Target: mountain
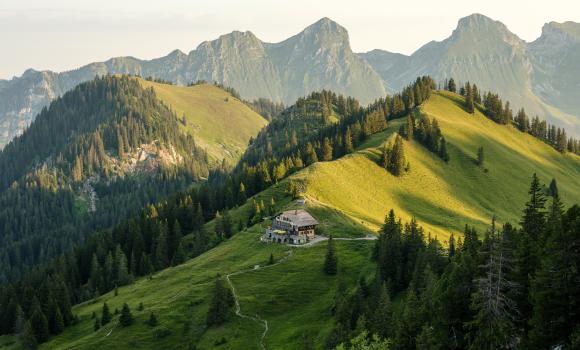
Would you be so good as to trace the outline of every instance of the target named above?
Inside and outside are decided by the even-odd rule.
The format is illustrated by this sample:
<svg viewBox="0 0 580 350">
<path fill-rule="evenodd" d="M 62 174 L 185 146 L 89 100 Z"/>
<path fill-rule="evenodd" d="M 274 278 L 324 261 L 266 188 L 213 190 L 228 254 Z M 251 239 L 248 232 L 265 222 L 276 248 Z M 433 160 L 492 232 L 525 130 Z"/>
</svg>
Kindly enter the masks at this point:
<svg viewBox="0 0 580 350">
<path fill-rule="evenodd" d="M 545 26 L 541 37 L 532 43 L 527 43 L 515 35 L 502 23 L 479 14 L 476 14 L 460 19 L 456 28 L 448 38 L 440 42 L 434 41 L 428 43 L 409 56 L 403 56 L 377 50 L 361 54 L 383 78 L 386 87 L 392 91 L 397 91 L 418 75 L 430 75 L 437 81 L 442 81 L 451 77 L 461 82 L 471 81 L 484 91 L 494 91 L 505 97 L 516 108 L 524 107 L 529 114 L 536 114 L 552 123 L 565 127 L 571 133 L 577 136 L 580 132 L 580 106 L 576 100 L 570 96 L 577 95 L 579 66 L 576 59 L 578 50 L 577 28 L 578 24 L 570 22 L 560 25 L 552 23 Z"/>
<path fill-rule="evenodd" d="M 15 278 L 28 269 L 83 242 L 90 233 L 110 227 L 140 210 L 147 204 L 159 201 L 208 177 L 210 170 L 219 164 L 224 157 L 234 163 L 245 150 L 249 140 L 268 122 L 225 90 L 213 85 L 203 84 L 185 87 L 152 82 L 127 76 L 106 76 L 80 84 L 55 100 L 43 110 L 22 135 L 18 136 L 0 152 L 0 255 L 0 283 Z"/>
<path fill-rule="evenodd" d="M 263 243 L 258 241 L 269 221 L 261 220 L 205 253 L 180 265 L 164 270 L 72 307 L 79 321 L 42 345 L 41 349 L 139 347 L 146 349 L 187 346 L 205 349 L 222 345 L 232 349 L 260 348 L 262 343 L 267 348 L 303 349 L 305 342 L 315 349 L 326 346 L 336 324 L 345 315 L 353 331 L 357 326 L 350 315 L 362 314 L 376 308 L 357 308 L 366 294 L 374 295 L 377 264 L 374 259 L 375 243 L 371 240 L 347 241 L 374 233 L 384 222 L 386 214 L 392 207 L 406 222 L 413 216 L 425 230 L 423 239 L 429 234 L 448 244 L 450 232 L 463 238 L 461 246 L 469 243 L 461 234 L 465 224 L 474 225 L 482 236 L 495 215 L 499 223 L 518 222 L 527 199 L 531 174 L 536 172 L 543 184 L 556 177 L 561 198 L 568 206 L 580 200 L 580 159 L 577 155 L 559 153 L 543 142 L 510 126 L 498 125 L 479 112 L 468 114 L 461 107 L 465 102 L 459 95 L 435 91 L 414 115 L 437 119 L 444 137 L 448 140 L 450 160 L 446 163 L 416 140 L 402 141 L 411 170 L 402 176 L 393 176 L 378 164 L 383 144 L 391 142 L 407 118 L 389 119 L 387 129 L 368 136 L 352 153 L 334 160 L 314 163 L 278 182 L 229 212 L 232 222 L 249 222 L 255 212 L 253 203 L 275 203 L 273 210 L 305 208 L 317 218 L 325 234 L 332 234 L 340 268 L 338 277 L 322 272 L 328 242 L 322 241 L 303 248 Z M 208 327 L 205 320 L 214 298 L 215 278 L 221 275 L 225 286 L 231 288 L 237 301 L 221 327 Z M 428 276 L 458 278 L 458 270 L 446 270 L 461 261 L 447 256 L 447 249 L 431 242 L 426 251 L 430 254 L 441 254 L 441 259 L 427 258 L 440 265 L 427 263 Z M 112 310 L 122 308 L 126 302 L 131 308 L 136 322 L 125 328 L 114 321 L 95 330 L 93 312 L 99 317 L 105 301 Z M 401 317 L 407 299 L 402 295 L 393 293 L 394 315 Z M 295 202 L 291 193 L 294 185 L 298 186 L 306 202 L 305 207 Z M 486 156 L 484 166 L 478 166 L 475 161 L 478 146 L 483 146 Z M 220 224 L 218 219 L 205 224 L 205 232 L 216 232 Z M 452 292 L 449 301 L 469 305 L 470 298 L 454 298 Z M 152 312 L 160 320 L 156 326 L 148 324 Z M 331 310 L 344 310 L 346 304 L 355 310 L 344 314 Z M 298 115 L 303 105 L 289 107 Z M 13 337 L 3 336 L 0 341 L 9 344 Z M 471 283 L 474 275 L 466 274 L 466 283 Z M 417 276 L 412 269 L 401 274 Z M 303 118 L 315 118 L 316 114 L 308 113 Z M 478 263 L 472 262 L 476 273 Z M 453 315 L 465 312 L 457 309 Z M 438 293 L 447 293 L 443 287 Z"/>
<path fill-rule="evenodd" d="M 147 61 L 129 57 L 113 58 L 105 62 L 92 63 L 75 70 L 59 73 L 28 70 L 22 76 L 8 81 L 0 79 L 0 148 L 26 128 L 40 110 L 52 100 L 84 81 L 92 79 L 97 75 L 121 73 L 151 77 L 184 85 L 201 80 L 212 82 L 216 81 L 239 91 L 244 99 L 267 98 L 275 102 L 291 103 L 300 96 L 324 88 L 355 97 L 366 103 L 385 94 L 380 78 L 367 62 L 351 51 L 347 30 L 325 17 L 290 39 L 275 44 L 262 42 L 253 33 L 235 31 L 212 41 L 205 41 L 187 55 L 176 49 L 167 56 Z"/>
<path fill-rule="evenodd" d="M 551 22 L 542 27 L 542 35 L 536 40 L 529 44 L 529 50 L 534 67 L 532 78 L 533 89 L 535 93 L 548 103 L 553 105 L 568 113 L 577 115 L 580 108 L 580 102 L 577 97 L 580 84 L 580 68 L 578 64 L 580 60 L 580 24 L 572 22 L 559 23 Z"/>
</svg>

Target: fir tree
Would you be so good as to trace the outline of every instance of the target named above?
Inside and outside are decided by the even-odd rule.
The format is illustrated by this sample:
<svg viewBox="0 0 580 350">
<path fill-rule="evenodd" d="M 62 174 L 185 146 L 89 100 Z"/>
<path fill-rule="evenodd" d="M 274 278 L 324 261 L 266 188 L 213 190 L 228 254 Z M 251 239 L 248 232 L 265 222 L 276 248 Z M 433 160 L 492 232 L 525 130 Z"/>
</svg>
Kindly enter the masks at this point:
<svg viewBox="0 0 580 350">
<path fill-rule="evenodd" d="M 485 159 L 484 152 L 484 150 L 482 146 L 481 145 L 478 149 L 477 154 L 477 158 L 476 162 L 478 166 L 483 167 Z"/>
<path fill-rule="evenodd" d="M 388 170 L 395 176 L 399 176 L 403 173 L 405 166 L 406 161 L 405 158 L 403 142 L 401 137 L 397 134 L 395 141 L 395 143 L 389 155 L 389 161 Z"/>
<path fill-rule="evenodd" d="M 338 262 L 335 250 L 334 243 L 333 239 L 331 234 L 328 240 L 327 246 L 327 250 L 324 263 L 324 272 L 329 275 L 336 275 L 337 271 L 337 266 Z"/>
<path fill-rule="evenodd" d="M 439 157 L 444 161 L 447 163 L 449 162 L 449 154 L 448 154 L 446 142 L 444 137 L 441 137 L 439 149 Z"/>
<path fill-rule="evenodd" d="M 38 343 L 35 336 L 34 331 L 32 327 L 31 320 L 24 322 L 22 328 L 18 334 L 18 338 L 23 349 L 30 350 L 34 350 L 38 348 Z"/>
<path fill-rule="evenodd" d="M 456 91 L 456 86 L 455 82 L 453 78 L 450 78 L 448 82 L 447 89 L 449 91 L 455 93 Z"/>
<path fill-rule="evenodd" d="M 407 140 L 409 141 L 413 139 L 414 131 L 415 128 L 414 121 L 411 115 L 409 115 L 408 117 L 407 115 L 406 133 L 405 135 Z"/>
<path fill-rule="evenodd" d="M 151 313 L 147 323 L 149 326 L 153 327 L 157 326 L 158 322 L 156 315 L 152 312 Z"/>
<path fill-rule="evenodd" d="M 512 347 L 515 328 L 514 324 L 517 314 L 517 308 L 515 302 L 509 298 L 509 292 L 518 286 L 509 279 L 512 268 L 512 254 L 507 232 L 510 228 L 506 227 L 500 232 L 495 231 L 495 218 L 491 230 L 487 233 L 484 243 L 484 255 L 486 259 L 483 267 L 483 276 L 477 280 L 477 289 L 472 296 L 472 308 L 476 316 L 469 324 L 470 329 L 469 340 L 469 349 L 480 350 L 508 349 Z"/>
<path fill-rule="evenodd" d="M 323 144 L 322 157 L 322 161 L 328 161 L 332 160 L 333 150 L 330 140 L 328 138 L 324 138 Z"/>
<path fill-rule="evenodd" d="M 212 297 L 207 314 L 206 323 L 208 327 L 217 326 L 222 325 L 226 320 L 235 302 L 231 290 L 224 285 L 223 277 L 217 275 Z"/>
<path fill-rule="evenodd" d="M 465 87 L 466 92 L 465 95 L 465 100 L 467 112 L 473 114 L 474 112 L 474 103 L 472 91 L 470 83 L 468 82 Z"/>
<path fill-rule="evenodd" d="M 107 303 L 105 301 L 102 308 L 101 323 L 103 326 L 107 324 L 111 321 L 111 314 Z"/>
<path fill-rule="evenodd" d="M 271 253 L 268 261 L 268 265 L 273 265 L 275 261 L 274 258 L 273 253 Z"/>
<path fill-rule="evenodd" d="M 121 326 L 126 327 L 130 326 L 133 322 L 133 316 L 127 303 L 124 303 L 119 320 L 119 324 L 120 322 Z"/>
</svg>

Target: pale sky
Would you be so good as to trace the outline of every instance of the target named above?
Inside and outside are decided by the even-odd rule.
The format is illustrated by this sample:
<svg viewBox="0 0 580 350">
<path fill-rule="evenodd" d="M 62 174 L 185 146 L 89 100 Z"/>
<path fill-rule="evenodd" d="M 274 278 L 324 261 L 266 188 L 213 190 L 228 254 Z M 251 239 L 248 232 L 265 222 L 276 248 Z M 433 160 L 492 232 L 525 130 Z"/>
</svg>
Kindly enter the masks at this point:
<svg viewBox="0 0 580 350">
<path fill-rule="evenodd" d="M 543 24 L 552 21 L 562 22 L 568 20 L 580 22 L 580 0 L 521 1 L 499 0 L 474 1 L 464 0 L 348 0 L 155 0 L 0 0 L 0 79 L 7 79 L 20 75 L 27 69 L 62 71 L 72 69 L 94 61 L 103 61 L 116 56 L 131 56 L 147 59 L 164 56 L 176 48 L 188 53 L 204 40 L 211 40 L 234 30 L 250 30 L 263 41 L 277 42 L 297 33 L 310 24 L 325 16 L 337 21 L 349 31 L 353 51 L 360 52 L 377 48 L 409 54 L 430 40 L 441 40 L 449 36 L 460 18 L 473 13 L 481 13 L 507 25 L 510 30 L 526 41 L 533 41 L 540 35 Z"/>
</svg>

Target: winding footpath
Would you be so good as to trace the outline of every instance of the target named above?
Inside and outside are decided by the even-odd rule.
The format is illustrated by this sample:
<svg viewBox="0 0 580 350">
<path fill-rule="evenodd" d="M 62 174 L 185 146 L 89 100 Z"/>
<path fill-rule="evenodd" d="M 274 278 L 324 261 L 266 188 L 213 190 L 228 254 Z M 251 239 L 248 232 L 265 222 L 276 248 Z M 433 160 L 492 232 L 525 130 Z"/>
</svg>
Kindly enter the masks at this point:
<svg viewBox="0 0 580 350">
<path fill-rule="evenodd" d="M 257 271 L 276 266 L 281 264 L 290 258 L 293 254 L 293 250 L 288 250 L 285 256 L 277 262 L 271 265 L 262 266 L 258 266 L 254 268 L 237 271 L 226 275 L 226 279 L 231 288 L 235 303 L 235 314 L 239 317 L 250 320 L 262 325 L 264 328 L 260 338 L 260 346 L 262 350 L 266 350 L 264 340 L 269 330 L 268 320 L 263 319 L 257 314 L 253 316 L 242 313 L 238 295 L 237 295 L 235 287 L 230 277 L 239 275 L 250 272 Z M 328 240 L 328 237 L 320 236 L 305 244 L 299 245 L 294 245 L 288 244 L 288 246 L 295 248 L 309 247 Z M 377 239 L 377 236 L 364 236 L 366 237 L 354 238 L 333 238 L 333 240 L 348 241 L 372 241 Z"/>
<path fill-rule="evenodd" d="M 266 350 L 266 347 L 264 341 L 269 329 L 268 321 L 262 318 L 257 314 L 253 316 L 242 313 L 238 295 L 230 277 L 274 267 L 283 263 L 293 255 L 293 250 L 291 249 L 285 252 L 285 256 L 275 263 L 271 265 L 259 266 L 253 268 L 236 271 L 226 275 L 226 279 L 232 291 L 235 303 L 235 313 L 238 317 L 250 320 L 263 326 L 264 329 L 260 338 L 260 345 L 261 349 Z M 156 305 L 162 302 L 165 303 L 169 300 L 172 300 L 183 294 L 185 291 L 193 287 L 204 286 L 213 283 L 213 280 L 210 281 L 202 282 L 181 289 L 169 299 L 165 299 L 149 306 L 154 309 Z M 318 236 L 313 240 L 305 244 L 299 245 L 286 245 L 292 248 L 304 248 L 313 246 L 317 244 L 328 240 L 328 237 Z M 352 238 L 332 238 L 336 241 L 372 241 L 377 239 L 377 236 L 364 236 L 366 237 Z M 111 335 L 119 322 L 115 322 L 103 337 L 107 337 Z"/>
</svg>

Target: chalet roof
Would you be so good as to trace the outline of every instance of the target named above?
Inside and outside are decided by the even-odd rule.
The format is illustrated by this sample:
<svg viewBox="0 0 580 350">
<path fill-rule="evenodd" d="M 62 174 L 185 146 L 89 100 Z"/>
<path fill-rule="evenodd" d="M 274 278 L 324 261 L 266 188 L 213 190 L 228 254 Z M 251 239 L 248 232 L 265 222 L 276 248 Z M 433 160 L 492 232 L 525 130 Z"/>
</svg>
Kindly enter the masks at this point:
<svg viewBox="0 0 580 350">
<path fill-rule="evenodd" d="M 287 218 L 289 222 L 298 227 L 317 225 L 318 221 L 314 218 L 306 211 L 302 209 L 295 210 L 288 210 L 281 213 L 278 216 Z"/>
</svg>

